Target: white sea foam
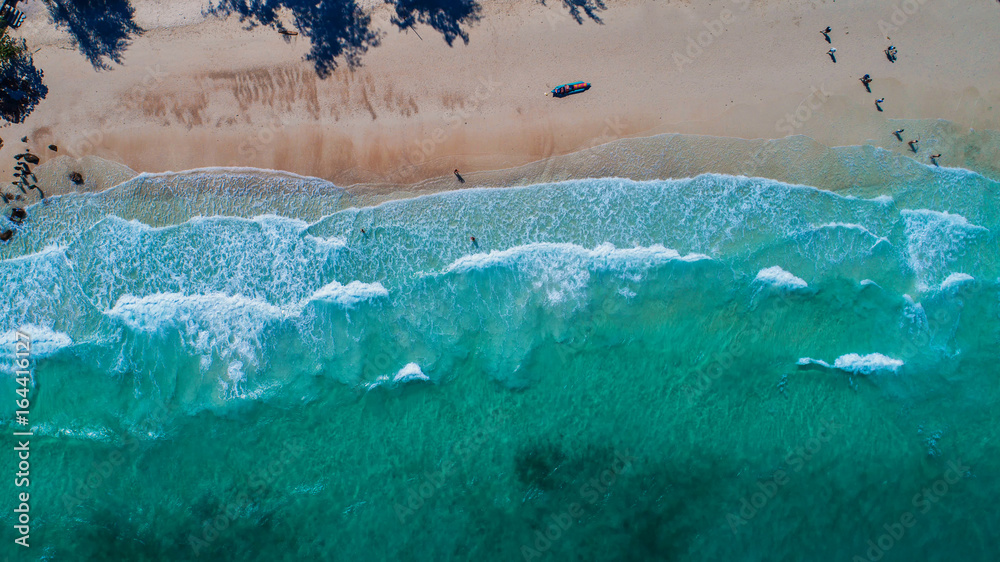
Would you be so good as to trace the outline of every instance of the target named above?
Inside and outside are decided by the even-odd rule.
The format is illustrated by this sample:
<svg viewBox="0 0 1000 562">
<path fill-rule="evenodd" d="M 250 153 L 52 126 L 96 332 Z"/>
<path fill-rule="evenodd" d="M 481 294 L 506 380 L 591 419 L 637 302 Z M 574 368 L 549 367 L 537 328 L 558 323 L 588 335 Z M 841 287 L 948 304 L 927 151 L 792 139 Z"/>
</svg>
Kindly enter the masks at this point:
<svg viewBox="0 0 1000 562">
<path fill-rule="evenodd" d="M 419 364 L 412 362 L 402 367 L 394 376 L 382 375 L 364 385 L 367 390 L 372 390 L 378 387 L 383 386 L 395 387 L 401 385 L 413 382 L 424 381 L 431 381 L 430 377 L 424 374 Z"/>
<path fill-rule="evenodd" d="M 334 250 L 344 249 L 347 245 L 346 239 L 342 237 L 321 237 L 310 235 L 305 235 L 303 239 L 311 241 L 319 248 L 327 251 Z"/>
<path fill-rule="evenodd" d="M 26 261 L 36 261 L 40 262 L 52 258 L 63 259 L 67 247 L 59 244 L 49 244 L 36 252 L 12 257 L 3 260 L 3 263 L 11 265 L 19 265 Z"/>
<path fill-rule="evenodd" d="M 803 289 L 808 287 L 808 283 L 804 280 L 794 275 L 778 266 L 774 266 L 760 270 L 754 280 L 789 290 Z"/>
<path fill-rule="evenodd" d="M 259 177 L 264 176 L 271 176 L 284 179 L 303 180 L 310 183 L 314 182 L 334 186 L 335 185 L 325 180 L 311 176 L 305 176 L 286 171 L 265 168 L 243 167 L 206 167 L 177 171 L 153 172 L 143 172 L 128 181 L 152 178 L 172 178 L 182 176 L 219 176 L 240 179 L 247 175 Z"/>
<path fill-rule="evenodd" d="M 891 358 L 879 353 L 874 353 L 862 356 L 856 353 L 850 353 L 838 357 L 832 365 L 825 361 L 808 357 L 804 357 L 797 360 L 797 365 L 816 365 L 830 369 L 836 369 L 862 375 L 869 375 L 884 372 L 896 373 L 903 365 L 903 361 Z"/>
<path fill-rule="evenodd" d="M 227 324 L 231 318 L 248 318 L 252 316 L 259 318 L 281 318 L 287 315 L 281 308 L 260 299 L 247 298 L 239 295 L 232 296 L 220 293 L 189 295 L 177 293 L 157 293 L 142 297 L 137 297 L 130 295 L 123 295 L 106 314 L 118 318 L 134 330 L 146 332 L 155 332 L 168 325 L 189 324 L 202 320 L 221 325 Z"/>
<path fill-rule="evenodd" d="M 815 226 L 816 229 L 842 229 L 858 231 L 877 239 L 886 239 L 886 238 L 875 234 L 865 226 L 856 223 L 830 222 L 831 223 L 826 223 Z"/>
<path fill-rule="evenodd" d="M 943 281 L 940 287 L 942 291 L 954 289 L 963 284 L 975 281 L 974 277 L 965 273 L 952 273 Z"/>
<path fill-rule="evenodd" d="M 175 293 L 191 295 L 219 293 L 247 295 L 274 303 L 289 303 L 306 297 L 328 280 L 331 267 L 346 244 L 342 238 L 333 237 L 325 238 L 304 234 L 309 225 L 301 220 L 262 214 L 252 219 L 218 216 L 193 218 L 181 224 L 154 228 L 138 222 L 108 217 L 85 234 L 73 247 L 75 269 L 82 281 L 81 286 L 97 308 L 109 308 L 123 296 L 130 294 Z"/>
<path fill-rule="evenodd" d="M 407 364 L 397 372 L 392 381 L 395 384 L 401 384 L 414 381 L 430 381 L 429 377 L 423 373 L 419 365 L 412 362 Z"/>
<path fill-rule="evenodd" d="M 837 358 L 834 363 L 834 368 L 865 375 L 874 374 L 880 372 L 897 372 L 899 368 L 905 363 L 901 360 L 891 358 L 879 353 L 868 354 L 863 356 L 856 353 L 850 353 Z"/>
<path fill-rule="evenodd" d="M 106 315 L 119 320 L 134 331 L 155 334 L 172 327 L 178 331 L 185 345 L 201 355 L 200 366 L 204 372 L 212 365 L 212 358 L 216 353 L 224 361 L 229 362 L 228 375 L 242 380 L 243 360 L 256 365 L 257 351 L 263 346 L 262 335 L 266 324 L 288 317 L 288 312 L 263 300 L 222 294 L 186 295 L 175 293 L 157 293 L 140 298 L 130 295 L 122 296 L 112 309 L 105 311 Z"/>
<path fill-rule="evenodd" d="M 834 222 L 817 225 L 814 230 L 844 230 L 857 232 L 866 236 L 872 240 L 870 250 L 881 244 L 893 245 L 887 237 L 878 235 L 874 233 L 866 227 L 862 225 L 854 223 Z"/>
<path fill-rule="evenodd" d="M 315 291 L 310 297 L 294 303 L 278 306 L 261 299 L 220 293 L 188 295 L 177 293 L 157 293 L 140 298 L 130 295 L 123 295 L 106 314 L 120 319 L 133 329 L 148 332 L 156 331 L 165 325 L 185 323 L 197 318 L 210 319 L 214 318 L 223 319 L 251 314 L 266 319 L 279 319 L 297 316 L 308 303 L 315 300 L 334 302 L 346 307 L 352 307 L 363 301 L 388 296 L 388 292 L 379 282 L 371 283 L 352 281 L 346 285 L 334 281 Z"/>
<path fill-rule="evenodd" d="M 315 291 L 308 300 L 318 300 L 336 303 L 347 308 L 354 307 L 360 302 L 389 296 L 388 292 L 380 282 L 368 283 L 357 281 L 352 281 L 346 285 L 334 281 Z"/>
<path fill-rule="evenodd" d="M 968 242 L 978 236 L 990 232 L 987 228 L 970 223 L 965 217 L 955 214 L 921 209 L 900 211 L 905 223 L 905 232 L 907 240 L 908 263 L 916 275 L 919 289 L 925 292 L 933 285 L 943 281 L 944 272 L 964 253 Z"/>
<path fill-rule="evenodd" d="M 335 303 L 345 308 L 351 308 L 363 301 L 387 296 L 389 292 L 379 283 L 367 283 L 353 281 L 345 285 L 333 281 L 315 291 L 311 296 L 296 302 L 278 306 L 261 299 L 220 293 L 188 295 L 177 293 L 157 293 L 141 297 L 126 295 L 120 298 L 111 309 L 104 311 L 105 315 L 119 320 L 133 330 L 148 333 L 157 333 L 167 328 L 174 328 L 179 331 L 185 344 L 201 354 L 201 366 L 204 371 L 212 365 L 213 351 L 225 360 L 238 358 L 255 363 L 257 352 L 263 344 L 261 336 L 267 324 L 299 317 L 310 302 L 316 300 Z M 229 367 L 230 378 L 236 381 L 242 379 L 243 363 L 231 363 Z"/>
<path fill-rule="evenodd" d="M 623 279 L 634 282 L 642 280 L 642 271 L 673 261 L 692 262 L 711 259 L 708 255 L 694 253 L 685 255 L 659 244 L 646 247 L 637 247 L 620 249 L 609 243 L 601 244 L 591 250 L 578 245 L 566 243 L 534 243 L 501 250 L 462 256 L 443 269 L 444 273 L 463 273 L 497 267 L 517 267 L 534 278 L 533 287 L 545 293 L 549 303 L 557 304 L 577 295 L 588 285 L 592 271 L 610 271 L 620 274 Z"/>
<path fill-rule="evenodd" d="M 659 244 L 647 247 L 639 247 L 620 249 L 609 243 L 604 243 L 591 250 L 578 245 L 566 243 L 536 243 L 517 246 L 504 250 L 473 254 L 460 257 L 444 269 L 444 273 L 479 270 L 497 266 L 509 266 L 526 257 L 533 257 L 540 254 L 545 255 L 561 253 L 568 257 L 581 258 L 590 261 L 595 269 L 617 269 L 628 265 L 648 267 L 674 260 L 689 261 L 712 259 L 705 254 L 695 254 L 681 255 L 675 250 L 667 248 Z"/>
<path fill-rule="evenodd" d="M 242 361 L 233 361 L 228 367 L 227 371 L 227 375 L 229 380 L 235 383 L 239 383 L 245 379 L 245 374 L 242 369 L 244 365 Z"/>
<path fill-rule="evenodd" d="M 30 341 L 30 349 L 29 356 L 32 361 L 49 356 L 64 348 L 73 345 L 73 340 L 65 333 L 48 328 L 29 324 L 14 330 L 10 330 L 0 334 L 0 371 L 7 372 L 14 372 L 13 360 L 16 356 L 17 350 L 16 343 Z M 18 336 L 18 332 L 27 336 L 27 340 Z"/>
<path fill-rule="evenodd" d="M 44 422 L 34 426 L 33 433 L 37 435 L 64 437 L 72 439 L 99 442 L 109 442 L 116 438 L 115 432 L 106 427 L 100 426 L 68 427 L 52 423 Z"/>
<path fill-rule="evenodd" d="M 817 365 L 828 368 L 833 368 L 830 364 L 822 360 L 815 359 L 807 357 L 797 359 L 797 364 L 803 366 L 812 364 Z"/>
<path fill-rule="evenodd" d="M 271 231 L 288 232 L 301 232 L 309 227 L 309 223 L 301 219 L 281 216 L 272 214 L 262 214 L 247 218 L 224 215 L 215 214 L 211 215 L 197 215 L 190 217 L 186 222 L 160 227 L 151 227 L 142 223 L 149 231 L 172 230 L 188 226 L 210 226 L 240 223 L 256 223 L 263 227 L 270 227 Z"/>
</svg>

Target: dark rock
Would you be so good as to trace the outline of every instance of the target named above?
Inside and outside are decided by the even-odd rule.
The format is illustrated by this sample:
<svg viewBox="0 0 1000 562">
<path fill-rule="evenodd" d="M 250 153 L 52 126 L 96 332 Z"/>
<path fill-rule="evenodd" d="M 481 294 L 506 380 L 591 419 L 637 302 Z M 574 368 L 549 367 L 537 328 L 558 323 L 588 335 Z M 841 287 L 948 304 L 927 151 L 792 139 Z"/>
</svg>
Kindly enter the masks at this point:
<svg viewBox="0 0 1000 562">
<path fill-rule="evenodd" d="M 30 163 L 35 165 L 39 164 L 40 160 L 36 155 L 30 153 L 26 153 L 24 156 L 24 160 Z"/>
<path fill-rule="evenodd" d="M 54 151 L 58 151 L 58 147 L 56 145 L 52 144 L 51 144 L 47 147 L 51 150 Z"/>
<path fill-rule="evenodd" d="M 80 185 L 84 183 L 84 179 L 82 175 L 78 172 L 74 171 L 69 174 L 69 178 L 75 185 Z"/>
<path fill-rule="evenodd" d="M 22 222 L 27 218 L 27 212 L 22 208 L 13 208 L 11 212 L 10 219 L 13 222 L 18 224 Z"/>
<path fill-rule="evenodd" d="M 2 232 L 0 232 L 0 241 L 4 242 L 8 241 L 12 238 L 14 234 L 14 230 L 5 230 Z"/>
</svg>

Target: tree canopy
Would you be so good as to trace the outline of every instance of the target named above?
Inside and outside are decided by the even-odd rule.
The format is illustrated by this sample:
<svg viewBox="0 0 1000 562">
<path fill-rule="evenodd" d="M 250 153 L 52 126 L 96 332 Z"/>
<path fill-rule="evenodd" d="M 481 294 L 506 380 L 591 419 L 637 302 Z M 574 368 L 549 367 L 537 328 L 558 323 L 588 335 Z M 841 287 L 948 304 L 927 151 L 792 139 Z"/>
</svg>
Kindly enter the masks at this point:
<svg viewBox="0 0 1000 562">
<path fill-rule="evenodd" d="M 13 123 L 21 123 L 48 93 L 48 88 L 42 83 L 43 72 L 36 68 L 23 40 L 16 40 L 0 30 L 0 118 Z"/>
</svg>

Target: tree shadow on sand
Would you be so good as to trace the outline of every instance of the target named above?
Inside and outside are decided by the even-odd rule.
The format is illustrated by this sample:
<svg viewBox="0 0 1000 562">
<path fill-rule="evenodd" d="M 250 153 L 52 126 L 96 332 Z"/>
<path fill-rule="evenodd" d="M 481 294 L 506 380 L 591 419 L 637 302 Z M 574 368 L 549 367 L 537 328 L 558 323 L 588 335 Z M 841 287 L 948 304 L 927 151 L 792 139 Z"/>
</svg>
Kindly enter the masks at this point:
<svg viewBox="0 0 1000 562">
<path fill-rule="evenodd" d="M 73 37 L 79 50 L 96 69 L 111 69 L 106 59 L 121 65 L 123 54 L 131 42 L 133 36 L 141 35 L 144 31 L 134 20 L 135 11 L 129 0 L 44 0 L 56 27 L 66 28 Z"/>
<path fill-rule="evenodd" d="M 265 26 L 281 31 L 289 31 L 279 19 L 278 12 L 285 8 L 292 13 L 294 29 L 309 38 L 312 44 L 311 52 L 304 58 L 314 64 L 317 73 L 322 79 L 327 77 L 338 67 L 338 60 L 342 59 L 351 67 L 359 66 L 361 56 L 371 47 L 377 46 L 380 42 L 380 32 L 370 29 L 371 19 L 353 0 L 320 1 L 312 0 L 221 0 L 209 8 L 207 13 L 224 17 L 236 13 L 242 22 L 248 23 L 250 28 Z"/>
<path fill-rule="evenodd" d="M 477 22 L 481 19 L 481 7 L 476 0 L 385 0 L 388 4 L 393 4 L 397 15 L 391 19 L 392 23 L 402 29 L 410 28 L 416 23 L 428 25 L 443 35 L 446 42 L 451 46 L 457 38 L 461 38 L 465 44 L 469 44 L 469 35 L 462 25 L 470 25 Z"/>
<path fill-rule="evenodd" d="M 562 0 L 562 4 L 569 10 L 569 15 L 579 24 L 584 24 L 584 14 L 596 23 L 603 24 L 603 20 L 599 17 L 598 12 L 606 10 L 607 6 L 604 0 Z M 539 0 L 537 1 L 545 6 L 546 0 Z"/>
<path fill-rule="evenodd" d="M 7 37 L 1 37 L 0 42 L 5 54 L 0 63 L 0 118 L 12 123 L 20 123 L 32 112 L 35 107 L 48 93 L 48 88 L 42 83 L 43 73 L 34 66 L 33 60 L 22 41 L 16 42 Z"/>
</svg>

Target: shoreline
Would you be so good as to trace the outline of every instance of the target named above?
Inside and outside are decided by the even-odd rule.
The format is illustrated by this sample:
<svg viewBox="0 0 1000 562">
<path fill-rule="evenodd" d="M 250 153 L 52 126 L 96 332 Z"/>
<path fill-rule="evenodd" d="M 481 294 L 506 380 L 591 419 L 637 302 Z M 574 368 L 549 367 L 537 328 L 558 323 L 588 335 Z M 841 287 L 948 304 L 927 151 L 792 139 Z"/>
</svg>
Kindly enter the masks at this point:
<svg viewBox="0 0 1000 562">
<path fill-rule="evenodd" d="M 36 170 L 40 184 L 50 195 L 103 192 L 142 175 L 148 178 L 164 178 L 217 175 L 254 177 L 262 181 L 272 178 L 313 185 L 324 185 L 344 192 L 354 198 L 376 202 L 462 189 L 516 187 L 572 180 L 618 178 L 639 181 L 683 179 L 709 174 L 755 177 L 833 191 L 861 187 L 887 187 L 919 180 L 934 172 L 935 167 L 912 158 L 902 147 L 866 145 L 828 147 L 811 138 L 800 135 L 777 139 L 744 139 L 686 134 L 662 134 L 657 136 L 620 139 L 580 151 L 506 168 L 465 173 L 461 184 L 451 174 L 421 179 L 412 183 L 360 183 L 341 185 L 327 179 L 284 170 L 241 166 L 218 166 L 157 172 L 138 172 L 118 163 L 93 156 L 76 160 L 64 156 L 42 163 Z M 1000 182 L 1000 133 L 971 131 L 963 135 L 960 126 L 940 120 L 906 123 L 906 128 L 935 134 L 935 147 L 974 154 L 960 166 L 941 166 L 937 168 L 971 172 Z M 80 171 L 86 179 L 84 186 L 75 186 L 68 179 L 68 171 Z"/>
</svg>

